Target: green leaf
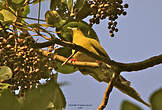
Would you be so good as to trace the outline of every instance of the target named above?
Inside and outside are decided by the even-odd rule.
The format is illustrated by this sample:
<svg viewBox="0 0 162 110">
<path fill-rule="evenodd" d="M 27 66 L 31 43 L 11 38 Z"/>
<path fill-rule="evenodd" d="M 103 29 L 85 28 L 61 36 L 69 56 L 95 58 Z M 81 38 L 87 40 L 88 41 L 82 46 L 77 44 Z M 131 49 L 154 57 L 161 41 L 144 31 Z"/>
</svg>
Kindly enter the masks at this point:
<svg viewBox="0 0 162 110">
<path fill-rule="evenodd" d="M 75 8 L 80 9 L 82 8 L 85 1 L 86 0 L 77 0 L 75 6 Z"/>
<path fill-rule="evenodd" d="M 75 67 L 74 66 L 65 64 L 65 65 L 62 66 L 62 63 L 64 62 L 56 61 L 54 62 L 52 63 L 54 63 L 53 68 L 54 66 L 55 71 L 62 73 L 67 74 L 73 73 L 79 69 Z M 67 59 L 72 53 L 72 49 L 68 47 L 62 47 L 57 49 L 56 49 L 54 53 L 55 54 L 66 57 Z"/>
<path fill-rule="evenodd" d="M 61 110 L 66 107 L 66 102 L 65 97 L 61 89 L 59 87 L 56 91 L 56 93 L 54 95 L 53 101 L 52 101 L 54 105 L 54 108 L 56 108 L 56 110 Z"/>
<path fill-rule="evenodd" d="M 22 106 L 22 110 L 44 110 L 48 107 L 49 103 L 53 100 L 54 94 L 56 94 L 57 91 L 59 87 L 57 83 L 57 74 L 55 74 L 54 74 L 52 79 L 51 77 L 51 81 L 50 79 L 47 84 L 43 85 L 41 85 L 37 88 L 27 92 L 25 98 L 24 97 L 24 102 Z M 58 96 L 57 94 L 57 97 L 58 98 L 61 98 L 59 97 Z"/>
<path fill-rule="evenodd" d="M 8 89 L 8 88 L 12 86 L 13 85 L 11 85 L 7 83 L 0 83 L 0 90 Z"/>
<path fill-rule="evenodd" d="M 4 9 L 3 8 L 3 6 L 1 2 L 0 3 L 0 10 Z"/>
<path fill-rule="evenodd" d="M 23 12 L 22 11 L 21 16 L 26 17 L 30 12 L 30 8 L 28 4 L 26 7 L 25 5 Z"/>
<path fill-rule="evenodd" d="M 61 3 L 66 4 L 66 0 L 61 0 Z"/>
<path fill-rule="evenodd" d="M 68 9 L 72 14 L 73 10 L 73 0 L 68 0 L 67 5 Z"/>
<path fill-rule="evenodd" d="M 91 9 L 89 4 L 88 4 L 87 0 L 77 0 L 76 5 L 74 7 L 74 12 L 76 15 L 76 19 L 81 20 L 85 18 L 89 15 L 90 15 L 90 14 L 92 11 L 92 9 Z"/>
<path fill-rule="evenodd" d="M 55 54 L 66 57 L 67 59 L 72 53 L 72 52 L 71 48 L 67 47 L 59 47 L 61 48 L 57 48 L 54 53 Z"/>
<path fill-rule="evenodd" d="M 7 80 L 11 78 L 13 74 L 11 69 L 7 66 L 0 66 L 0 81 Z"/>
<path fill-rule="evenodd" d="M 60 6 L 61 0 L 51 0 L 50 5 L 50 10 L 56 10 L 56 9 L 58 6 L 59 4 Z"/>
<path fill-rule="evenodd" d="M 12 92 L 6 89 L 2 91 L 0 97 L 0 109 L 3 110 L 21 110 L 20 107 L 20 105 L 18 101 L 16 96 L 12 93 L 10 93 Z"/>
<path fill-rule="evenodd" d="M 65 109 L 66 103 L 65 97 L 62 91 L 59 87 L 59 85 L 56 86 L 58 87 L 54 89 L 56 89 L 53 95 L 54 95 L 53 98 L 52 103 L 54 104 L 54 108 L 57 110 L 62 110 L 64 107 Z"/>
<path fill-rule="evenodd" d="M 24 7 L 24 4 L 25 0 L 8 0 L 8 4 L 10 9 L 16 11 L 20 9 L 20 7 Z"/>
<path fill-rule="evenodd" d="M 0 13 L 0 20 L 4 21 L 4 17 L 2 13 Z"/>
<path fill-rule="evenodd" d="M 140 107 L 128 101 L 123 101 L 121 105 L 121 110 L 142 110 Z"/>
<path fill-rule="evenodd" d="M 47 106 L 50 101 L 51 94 L 50 90 L 51 92 L 50 88 L 46 87 L 47 86 L 43 86 L 38 88 L 37 88 L 33 90 L 30 92 L 28 92 L 25 98 L 22 108 L 24 110 L 45 110 Z"/>
<path fill-rule="evenodd" d="M 47 11 L 45 15 L 45 17 L 46 23 L 54 27 L 60 27 L 66 23 L 66 20 L 62 19 L 58 12 L 56 11 Z"/>
<path fill-rule="evenodd" d="M 53 98 L 49 104 L 47 108 L 49 109 L 47 110 L 51 109 L 49 110 L 54 110 L 52 109 L 57 110 L 63 110 L 64 109 L 66 105 L 66 101 L 63 93 L 59 86 L 60 85 L 56 83 L 55 88 L 55 92 L 53 93 L 53 97 L 51 98 Z M 56 79 L 58 74 L 56 74 L 52 77 L 54 78 L 51 78 L 50 82 L 56 82 Z"/>
<path fill-rule="evenodd" d="M 3 10 L 0 10 L 0 13 L 4 16 L 4 20 L 2 21 L 10 21 L 15 22 L 17 18 L 16 17 L 14 14 L 9 11 L 5 9 L 1 9 Z"/>
<path fill-rule="evenodd" d="M 153 93 L 150 98 L 150 102 L 152 106 L 152 110 L 162 110 L 162 88 L 160 88 L 160 89 Z"/>
<path fill-rule="evenodd" d="M 25 99 L 23 104 L 22 107 L 23 110 L 45 110 L 52 99 L 53 95 L 54 91 L 55 93 L 56 82 L 52 82 L 54 83 L 49 83 L 45 85 L 40 85 L 39 87 L 27 92 L 25 98 L 23 99 Z"/>
<path fill-rule="evenodd" d="M 25 2 L 25 0 L 24 0 L 11 0 L 13 2 L 11 3 L 20 4 Z M 10 0 L 9 0 L 9 1 L 10 1 Z"/>
</svg>

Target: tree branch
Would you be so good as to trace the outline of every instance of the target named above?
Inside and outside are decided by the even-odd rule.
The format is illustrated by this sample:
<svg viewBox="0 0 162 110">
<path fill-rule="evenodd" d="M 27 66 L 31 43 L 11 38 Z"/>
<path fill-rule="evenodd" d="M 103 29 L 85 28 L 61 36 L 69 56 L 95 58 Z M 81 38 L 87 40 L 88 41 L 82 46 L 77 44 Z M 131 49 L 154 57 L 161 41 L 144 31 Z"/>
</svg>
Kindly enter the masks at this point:
<svg viewBox="0 0 162 110">
<path fill-rule="evenodd" d="M 69 60 L 66 64 L 69 65 L 81 67 L 92 67 L 96 68 L 101 66 L 100 63 L 99 61 L 99 63 L 93 62 L 88 62 L 74 61 Z M 43 53 L 42 54 L 53 59 L 55 61 L 56 61 L 64 62 L 68 59 L 64 57 L 56 54 L 51 54 L 51 52 L 44 50 L 40 49 L 39 51 Z M 109 67 L 111 68 L 110 64 Z"/>
<path fill-rule="evenodd" d="M 150 67 L 152 67 L 159 64 L 162 64 L 162 53 L 161 55 L 155 56 L 140 62 L 132 63 L 122 63 L 113 61 L 115 65 L 117 65 L 119 68 L 121 72 L 128 71 L 126 72 L 137 71 L 149 68 Z"/>
<path fill-rule="evenodd" d="M 86 53 L 86 54 L 91 56 L 97 60 L 98 60 L 102 61 L 109 64 L 112 62 L 110 60 L 104 57 L 99 56 L 97 55 L 92 52 L 88 51 L 88 50 L 80 46 L 73 43 L 61 40 L 57 38 L 53 38 L 52 40 L 46 42 L 40 43 L 35 43 L 34 46 L 36 48 L 42 48 L 47 47 L 51 45 L 56 44 L 67 47 L 69 47 L 77 51 L 79 51 L 85 53 Z"/>
<path fill-rule="evenodd" d="M 80 46 L 73 43 L 61 40 L 57 38 L 55 38 L 51 40 L 43 43 L 36 43 L 35 46 L 36 48 L 40 48 L 47 47 L 51 45 L 56 43 L 57 44 L 67 47 L 69 47 L 75 50 L 78 50 L 87 54 L 88 55 L 89 55 L 96 59 L 104 62 L 110 65 L 113 65 L 117 67 L 120 71 L 121 72 L 128 71 L 126 72 L 137 71 L 149 68 L 162 63 L 162 54 L 158 56 L 155 56 L 140 62 L 130 63 L 122 63 L 110 60 L 112 61 L 109 61 L 108 59 L 97 55 L 92 52 L 91 52 L 84 48 Z"/>
<path fill-rule="evenodd" d="M 112 92 L 114 85 L 114 84 L 117 80 L 117 79 L 120 74 L 121 73 L 115 72 L 112 74 L 112 76 L 105 91 L 104 96 L 102 102 L 98 108 L 97 110 L 104 110 L 104 109 L 106 106 L 107 105 L 110 94 Z"/>
<path fill-rule="evenodd" d="M 92 67 L 97 68 L 95 67 L 100 67 L 100 64 L 99 63 L 91 62 L 87 62 L 73 61 L 69 60 L 66 64 L 80 67 Z M 67 58 L 64 57 L 59 55 L 55 55 L 51 58 L 53 58 L 53 60 L 61 61 L 62 62 L 66 61 Z"/>
<path fill-rule="evenodd" d="M 108 84 L 107 88 L 106 88 L 104 96 L 102 102 L 98 108 L 97 110 L 103 110 L 106 106 L 107 105 L 110 94 L 113 88 L 113 86 L 112 79 Z"/>
</svg>

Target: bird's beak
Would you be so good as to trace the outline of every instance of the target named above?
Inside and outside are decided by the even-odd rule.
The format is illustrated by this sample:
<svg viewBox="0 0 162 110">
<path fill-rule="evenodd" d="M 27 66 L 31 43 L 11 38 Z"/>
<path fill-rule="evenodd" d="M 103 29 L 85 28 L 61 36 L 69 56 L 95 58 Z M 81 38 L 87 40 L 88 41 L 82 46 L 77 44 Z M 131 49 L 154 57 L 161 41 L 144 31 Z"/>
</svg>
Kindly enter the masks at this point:
<svg viewBox="0 0 162 110">
<path fill-rule="evenodd" d="M 78 28 L 66 27 L 71 30 L 76 30 Z"/>
<path fill-rule="evenodd" d="M 73 29 L 71 27 L 66 27 L 71 30 Z"/>
</svg>

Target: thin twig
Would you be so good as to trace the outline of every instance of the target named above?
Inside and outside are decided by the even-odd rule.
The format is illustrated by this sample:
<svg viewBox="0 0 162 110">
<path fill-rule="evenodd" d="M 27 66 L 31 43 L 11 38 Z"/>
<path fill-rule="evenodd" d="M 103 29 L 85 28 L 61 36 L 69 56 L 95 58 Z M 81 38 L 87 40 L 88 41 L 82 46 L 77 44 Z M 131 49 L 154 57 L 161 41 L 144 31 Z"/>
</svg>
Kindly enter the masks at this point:
<svg viewBox="0 0 162 110">
<path fill-rule="evenodd" d="M 46 39 L 46 40 L 51 40 L 51 38 L 48 38 L 48 37 L 42 34 L 39 31 L 44 32 L 44 31 L 42 31 L 43 29 L 41 28 L 41 29 L 39 29 L 39 31 L 36 28 L 30 28 L 26 26 L 26 27 L 21 25 L 15 25 L 16 27 L 20 29 L 25 29 L 25 30 L 28 30 L 37 33 L 37 35 L 31 35 L 31 36 L 40 36 L 43 37 L 44 39 Z M 50 32 L 46 31 L 47 34 L 49 34 L 52 37 L 54 38 L 54 35 L 51 34 Z M 42 29 L 42 30 L 41 30 Z"/>
<path fill-rule="evenodd" d="M 49 38 L 46 36 L 42 34 L 38 33 L 37 32 L 38 36 L 40 36 L 45 39 L 47 40 L 51 40 L 51 38 Z"/>
<path fill-rule="evenodd" d="M 41 1 L 39 0 L 39 4 L 38 11 L 38 23 L 39 25 L 40 13 L 41 5 Z"/>
<path fill-rule="evenodd" d="M 71 55 L 70 55 L 66 61 L 62 63 L 62 66 L 66 64 L 78 51 L 76 51 Z"/>
<path fill-rule="evenodd" d="M 38 19 L 30 17 L 27 17 L 19 16 L 17 17 L 29 19 L 31 20 L 35 20 L 38 21 Z M 39 19 L 39 21 L 46 22 L 45 20 Z"/>
<path fill-rule="evenodd" d="M 105 91 L 105 92 L 102 102 L 98 108 L 97 110 L 103 110 L 107 105 L 110 94 L 112 92 L 114 84 L 119 74 L 116 74 L 115 71 L 112 75 L 112 78 L 111 78 Z"/>
</svg>

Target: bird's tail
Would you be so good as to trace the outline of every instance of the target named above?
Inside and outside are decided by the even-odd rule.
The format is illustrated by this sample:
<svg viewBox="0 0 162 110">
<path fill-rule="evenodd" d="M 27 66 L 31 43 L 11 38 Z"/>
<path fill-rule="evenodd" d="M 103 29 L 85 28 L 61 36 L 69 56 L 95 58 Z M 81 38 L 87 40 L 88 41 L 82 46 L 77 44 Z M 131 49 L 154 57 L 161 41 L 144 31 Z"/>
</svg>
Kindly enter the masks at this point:
<svg viewBox="0 0 162 110">
<path fill-rule="evenodd" d="M 124 83 L 121 83 L 123 82 L 119 80 L 115 83 L 115 87 L 117 88 L 122 92 L 135 99 L 140 102 L 149 107 L 151 107 L 151 105 L 145 102 L 137 92 L 136 90 L 129 85 Z"/>
</svg>

